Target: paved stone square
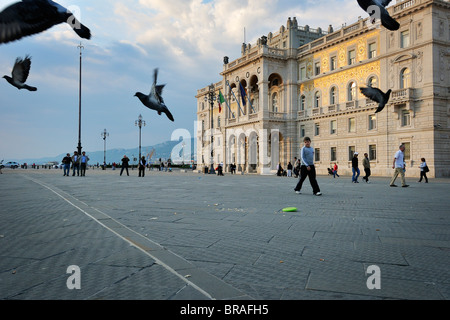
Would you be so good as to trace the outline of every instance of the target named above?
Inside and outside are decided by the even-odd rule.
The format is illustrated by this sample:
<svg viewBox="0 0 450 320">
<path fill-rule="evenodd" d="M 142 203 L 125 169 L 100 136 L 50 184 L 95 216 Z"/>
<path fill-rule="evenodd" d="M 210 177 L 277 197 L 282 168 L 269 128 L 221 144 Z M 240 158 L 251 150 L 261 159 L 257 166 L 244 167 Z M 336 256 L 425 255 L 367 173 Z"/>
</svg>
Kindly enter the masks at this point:
<svg viewBox="0 0 450 320">
<path fill-rule="evenodd" d="M 369 183 L 352 184 L 351 177 L 318 176 L 318 180 L 323 196 L 315 197 L 307 179 L 300 195 L 294 193 L 295 178 L 252 175 L 226 175 L 222 177 L 191 172 L 167 172 L 147 171 L 145 178 L 138 178 L 138 170 L 130 171 L 130 176 L 119 176 L 119 171 L 88 170 L 85 177 L 64 177 L 62 170 L 4 170 L 0 178 L 0 299 L 17 300 L 98 300 L 319 300 L 450 299 L 450 179 L 431 179 L 428 185 L 406 175 L 410 188 L 392 188 L 388 186 L 390 177 L 373 177 Z M 68 266 L 78 266 L 80 276 L 73 281 L 75 275 Z M 298 207 L 297 212 L 282 212 L 283 207 Z M 69 281 L 80 284 L 80 289 L 69 289 Z M 379 284 L 380 288 L 368 289 L 370 283 Z M 377 266 L 378 272 L 373 273 L 371 266 Z"/>
</svg>

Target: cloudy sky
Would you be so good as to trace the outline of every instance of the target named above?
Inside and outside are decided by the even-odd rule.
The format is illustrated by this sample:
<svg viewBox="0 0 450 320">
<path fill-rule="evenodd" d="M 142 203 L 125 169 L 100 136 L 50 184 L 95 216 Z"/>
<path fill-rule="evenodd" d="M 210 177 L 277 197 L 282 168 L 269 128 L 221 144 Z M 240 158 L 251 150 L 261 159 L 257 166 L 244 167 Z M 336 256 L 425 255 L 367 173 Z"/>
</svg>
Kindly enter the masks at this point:
<svg viewBox="0 0 450 320">
<path fill-rule="evenodd" d="M 107 149 L 138 147 L 139 131 L 134 122 L 141 113 L 147 125 L 142 130 L 142 145 L 147 146 L 170 140 L 175 129 L 187 129 L 193 134 L 196 117 L 196 96 L 197 90 L 220 80 L 220 73 L 223 69 L 223 56 L 229 56 L 231 62 L 239 57 L 245 29 L 247 43 L 255 43 L 256 39 L 271 32 L 277 32 L 281 25 L 286 25 L 287 17 L 296 17 L 299 24 L 326 30 L 329 24 L 336 28 L 345 23 L 349 24 L 357 21 L 358 16 L 366 16 L 356 1 L 344 0 L 164 0 L 129 0 L 125 1 L 107 0 L 60 0 L 59 3 L 74 12 L 81 22 L 90 28 L 93 36 L 91 40 L 83 40 L 82 101 L 82 148 L 86 152 L 103 150 L 102 131 L 106 128 L 110 135 L 107 139 Z M 78 119 L 79 45 L 81 40 L 65 23 L 40 34 L 14 42 L 0 45 L 0 76 L 10 75 L 16 57 L 32 56 L 32 67 L 27 83 L 38 88 L 37 92 L 20 91 L 8 84 L 4 79 L 0 79 L 0 159 L 8 160 L 54 156 L 75 150 L 78 143 Z M 155 111 L 145 108 L 133 94 L 138 91 L 148 94 L 152 82 L 153 70 L 159 68 L 158 82 L 166 85 L 163 96 L 175 119 L 173 123 L 163 115 L 159 117 Z M 14 0 L 0 0 L 0 10 L 11 4 Z"/>
</svg>

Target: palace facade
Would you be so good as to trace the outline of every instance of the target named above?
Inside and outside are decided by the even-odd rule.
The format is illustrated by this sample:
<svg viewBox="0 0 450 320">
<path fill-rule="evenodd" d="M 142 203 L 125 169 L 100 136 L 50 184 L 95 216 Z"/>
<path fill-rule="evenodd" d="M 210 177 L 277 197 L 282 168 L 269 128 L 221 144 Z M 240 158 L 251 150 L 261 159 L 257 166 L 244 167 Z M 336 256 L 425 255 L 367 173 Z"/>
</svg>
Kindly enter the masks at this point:
<svg viewBox="0 0 450 320">
<path fill-rule="evenodd" d="M 298 156 L 304 136 L 309 136 L 315 149 L 315 163 L 318 174 L 327 174 L 327 169 L 337 162 L 340 174 L 350 174 L 352 153 L 359 152 L 361 169 L 362 154 L 369 153 L 372 175 L 391 176 L 393 158 L 400 144 L 405 144 L 406 176 L 419 176 L 420 159 L 425 158 L 430 170 L 428 177 L 449 177 L 450 173 L 450 6 L 449 0 L 401 0 L 387 9 L 400 24 L 400 30 L 392 31 L 371 22 L 370 18 L 358 18 L 357 22 L 334 29 L 330 26 L 327 31 L 298 25 L 296 18 L 290 19 L 276 32 L 262 37 L 254 44 L 242 44 L 241 58 L 231 61 L 225 56 L 220 81 L 197 91 L 197 164 L 200 168 L 223 163 L 225 171 L 229 171 L 230 164 L 236 164 L 236 172 L 274 174 L 279 163 L 284 168 Z M 358 88 L 366 86 L 378 87 L 383 91 L 392 90 L 389 102 L 381 112 L 375 113 L 377 104 L 362 95 Z M 224 98 L 219 108 L 220 93 Z M 361 11 L 363 17 L 368 15 Z"/>
</svg>

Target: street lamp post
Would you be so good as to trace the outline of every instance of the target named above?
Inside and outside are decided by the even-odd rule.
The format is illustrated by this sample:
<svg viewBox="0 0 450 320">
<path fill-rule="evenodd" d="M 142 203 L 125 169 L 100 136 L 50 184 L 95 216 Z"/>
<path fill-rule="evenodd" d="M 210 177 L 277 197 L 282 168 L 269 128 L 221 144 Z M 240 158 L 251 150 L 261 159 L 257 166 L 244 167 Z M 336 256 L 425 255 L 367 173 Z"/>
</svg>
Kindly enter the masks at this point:
<svg viewBox="0 0 450 320">
<path fill-rule="evenodd" d="M 209 87 L 209 91 L 205 97 L 205 101 L 210 103 L 210 129 L 211 133 L 210 146 L 210 153 L 211 151 L 210 158 L 211 166 L 209 172 L 211 174 L 215 174 L 214 163 L 214 149 L 213 145 L 214 141 L 213 130 L 213 114 L 214 102 L 217 98 L 216 94 L 215 93 L 215 88 L 213 83 Z"/>
<path fill-rule="evenodd" d="M 109 134 L 105 128 L 104 130 L 101 134 L 102 137 L 104 141 L 104 155 L 103 170 L 105 170 L 106 164 L 106 139 L 109 135 Z"/>
<path fill-rule="evenodd" d="M 139 128 L 139 160 L 137 161 L 140 161 L 141 157 L 141 132 L 142 126 L 145 126 L 146 124 L 144 120 L 143 119 L 142 115 L 139 115 L 138 120 L 135 121 L 135 126 L 138 126 Z"/>
<path fill-rule="evenodd" d="M 79 157 L 80 156 L 82 151 L 81 140 L 81 95 L 82 71 L 82 51 L 84 48 L 84 46 L 80 43 L 81 44 L 76 47 L 80 50 L 80 54 L 79 75 L 79 121 L 78 140 L 78 144 L 77 149 Z"/>
</svg>

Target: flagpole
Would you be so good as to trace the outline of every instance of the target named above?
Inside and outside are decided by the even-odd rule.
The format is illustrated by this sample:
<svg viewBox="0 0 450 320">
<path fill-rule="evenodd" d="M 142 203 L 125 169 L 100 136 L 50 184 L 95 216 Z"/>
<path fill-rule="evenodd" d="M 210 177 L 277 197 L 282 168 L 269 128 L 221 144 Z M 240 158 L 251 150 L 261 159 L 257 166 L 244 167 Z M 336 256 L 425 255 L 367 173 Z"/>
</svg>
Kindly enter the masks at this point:
<svg viewBox="0 0 450 320">
<path fill-rule="evenodd" d="M 250 97 L 248 93 L 247 98 L 249 103 L 251 108 L 252 108 L 253 112 L 254 114 L 255 112 L 255 110 L 250 100 Z"/>
<path fill-rule="evenodd" d="M 231 109 L 227 101 L 219 89 L 219 102 L 222 103 L 221 99 L 223 98 L 223 100 L 226 104 L 231 115 L 232 115 Z M 234 116 L 233 117 L 234 119 Z"/>
</svg>

